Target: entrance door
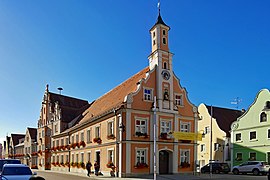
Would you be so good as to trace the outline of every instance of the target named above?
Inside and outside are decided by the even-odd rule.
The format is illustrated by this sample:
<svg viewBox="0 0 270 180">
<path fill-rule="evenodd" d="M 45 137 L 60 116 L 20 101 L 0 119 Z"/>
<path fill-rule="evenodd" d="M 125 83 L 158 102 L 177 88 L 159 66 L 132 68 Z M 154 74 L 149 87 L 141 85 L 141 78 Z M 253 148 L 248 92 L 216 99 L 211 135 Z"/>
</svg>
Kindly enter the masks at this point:
<svg viewBox="0 0 270 180">
<path fill-rule="evenodd" d="M 168 151 L 163 150 L 159 152 L 159 174 L 168 174 L 169 172 L 169 155 Z"/>
<path fill-rule="evenodd" d="M 98 163 L 99 165 L 100 163 L 100 151 L 96 151 L 96 160 Z"/>
</svg>

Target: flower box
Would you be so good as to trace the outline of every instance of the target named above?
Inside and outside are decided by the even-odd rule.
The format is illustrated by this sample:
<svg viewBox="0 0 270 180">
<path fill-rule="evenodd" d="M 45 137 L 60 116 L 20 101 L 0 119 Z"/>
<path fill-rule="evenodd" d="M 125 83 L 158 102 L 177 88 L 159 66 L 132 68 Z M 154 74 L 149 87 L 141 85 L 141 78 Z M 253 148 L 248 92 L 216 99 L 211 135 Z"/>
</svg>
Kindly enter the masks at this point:
<svg viewBox="0 0 270 180">
<path fill-rule="evenodd" d="M 134 134 L 139 137 L 142 137 L 147 138 L 148 137 L 147 133 L 137 132 Z"/>
<path fill-rule="evenodd" d="M 149 166 L 145 163 L 139 163 L 139 162 L 133 167 L 137 169 L 148 168 Z"/>
<path fill-rule="evenodd" d="M 111 134 L 107 136 L 107 139 L 115 139 L 115 135 L 113 134 Z"/>
<path fill-rule="evenodd" d="M 102 143 L 102 141 L 100 137 L 96 137 L 98 138 L 94 138 L 93 141 L 94 142 L 100 144 Z"/>
<path fill-rule="evenodd" d="M 190 163 L 186 162 L 180 162 L 182 163 L 178 166 L 181 168 L 189 168 L 190 167 Z"/>
<path fill-rule="evenodd" d="M 81 146 L 84 147 L 86 146 L 86 143 L 83 141 L 82 140 L 79 144 L 80 148 Z"/>
</svg>

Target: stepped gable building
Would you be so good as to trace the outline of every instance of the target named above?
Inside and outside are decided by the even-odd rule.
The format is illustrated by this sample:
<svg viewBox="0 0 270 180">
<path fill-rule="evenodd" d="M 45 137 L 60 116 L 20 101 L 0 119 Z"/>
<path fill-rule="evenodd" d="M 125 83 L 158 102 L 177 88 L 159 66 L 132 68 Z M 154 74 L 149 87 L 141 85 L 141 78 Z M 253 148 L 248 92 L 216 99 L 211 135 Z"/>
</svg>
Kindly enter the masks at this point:
<svg viewBox="0 0 270 180">
<path fill-rule="evenodd" d="M 204 104 L 200 104 L 198 108 L 199 115 L 200 119 L 198 121 L 198 132 L 203 132 L 204 136 L 198 144 L 199 144 L 197 152 L 197 157 L 198 163 L 201 167 L 207 164 L 212 160 L 222 162 L 226 162 L 230 163 L 231 144 L 230 141 L 230 126 L 236 119 L 242 115 L 242 112 L 238 110 L 212 106 L 212 107 Z M 211 141 L 211 128 L 212 130 L 212 142 Z M 211 142 L 212 144 L 212 151 L 211 147 Z M 212 153 L 212 157 L 210 152 L 210 150 Z M 212 123 L 211 122 L 212 119 Z M 212 128 L 211 125 L 212 124 Z"/>
<path fill-rule="evenodd" d="M 73 125 L 77 123 L 80 117 L 82 112 L 89 107 L 88 101 L 53 93 L 49 91 L 49 87 L 47 84 L 41 108 L 40 117 L 38 121 L 37 138 L 38 148 L 38 152 L 39 156 L 38 159 L 39 169 L 50 169 L 51 163 L 51 150 L 50 152 L 51 144 L 51 137 L 64 131 Z"/>
<path fill-rule="evenodd" d="M 51 169 L 58 171 L 76 172 L 85 173 L 85 163 L 88 161 L 92 162 L 97 161 L 100 165 L 100 171 L 104 174 L 111 172 L 120 177 L 142 174 L 150 174 L 154 172 L 154 119 L 156 119 L 157 127 L 156 131 L 157 157 L 157 173 L 161 174 L 193 172 L 195 170 L 196 140 L 179 140 L 172 137 L 170 132 L 177 131 L 196 133 L 197 109 L 188 99 L 186 89 L 180 86 L 180 81 L 173 72 L 172 54 L 169 50 L 169 33 L 170 27 L 164 23 L 159 12 L 156 23 L 150 30 L 152 50 L 149 56 L 149 66 L 145 68 L 93 102 L 79 117 L 70 122 L 77 121 L 78 123 L 68 127 L 66 130 L 53 134 L 51 148 Z M 154 104 L 156 98 L 156 111 L 153 110 Z"/>
</svg>

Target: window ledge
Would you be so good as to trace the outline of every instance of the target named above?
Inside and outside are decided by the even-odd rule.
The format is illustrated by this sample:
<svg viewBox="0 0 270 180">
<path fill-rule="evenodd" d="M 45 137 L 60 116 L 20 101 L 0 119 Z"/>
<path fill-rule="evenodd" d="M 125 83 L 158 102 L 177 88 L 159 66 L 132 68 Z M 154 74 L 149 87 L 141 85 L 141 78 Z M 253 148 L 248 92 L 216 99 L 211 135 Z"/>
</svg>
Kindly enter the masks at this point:
<svg viewBox="0 0 270 180">
<path fill-rule="evenodd" d="M 259 140 L 257 139 L 254 139 L 250 140 L 250 142 L 255 142 Z"/>
<path fill-rule="evenodd" d="M 236 143 L 242 143 L 243 141 L 241 139 L 240 141 L 236 141 Z"/>
</svg>

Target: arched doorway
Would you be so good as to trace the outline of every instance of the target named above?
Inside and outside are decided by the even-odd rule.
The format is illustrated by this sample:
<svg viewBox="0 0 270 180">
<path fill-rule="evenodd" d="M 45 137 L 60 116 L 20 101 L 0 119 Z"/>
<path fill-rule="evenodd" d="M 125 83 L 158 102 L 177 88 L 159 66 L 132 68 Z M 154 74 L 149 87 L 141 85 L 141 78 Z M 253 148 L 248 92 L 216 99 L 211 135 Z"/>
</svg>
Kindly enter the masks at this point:
<svg viewBox="0 0 270 180">
<path fill-rule="evenodd" d="M 169 174 L 169 152 L 165 150 L 163 150 L 159 152 L 159 174 Z"/>
</svg>

